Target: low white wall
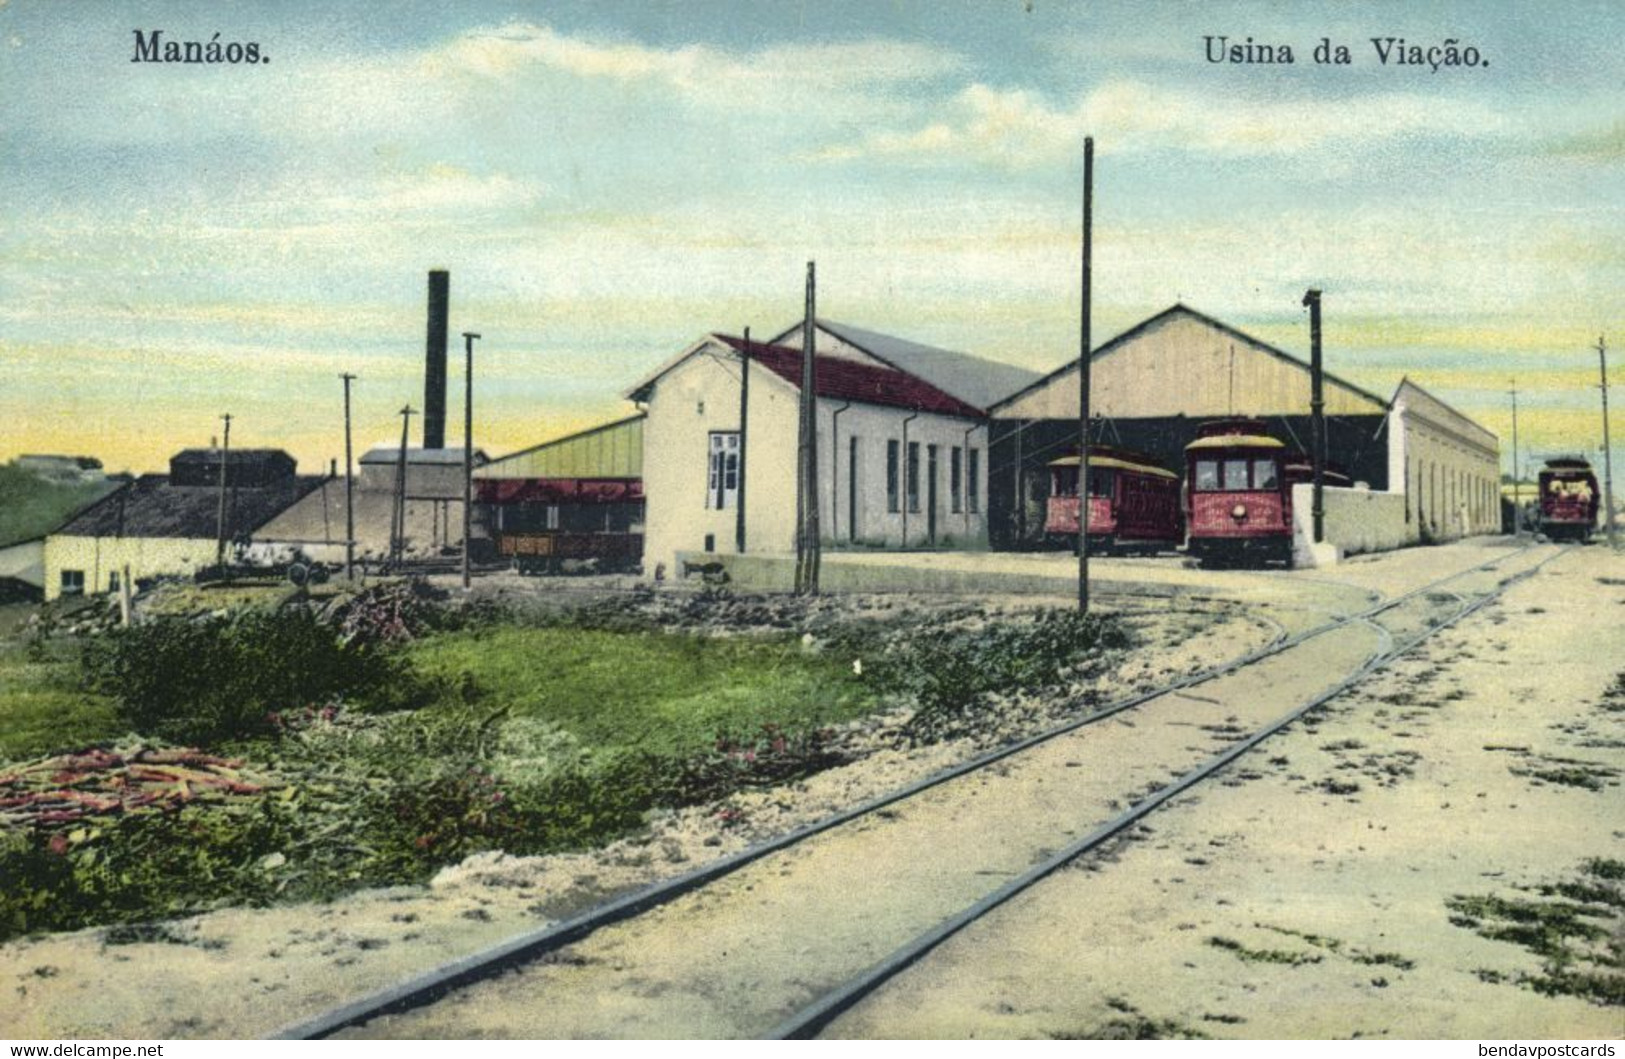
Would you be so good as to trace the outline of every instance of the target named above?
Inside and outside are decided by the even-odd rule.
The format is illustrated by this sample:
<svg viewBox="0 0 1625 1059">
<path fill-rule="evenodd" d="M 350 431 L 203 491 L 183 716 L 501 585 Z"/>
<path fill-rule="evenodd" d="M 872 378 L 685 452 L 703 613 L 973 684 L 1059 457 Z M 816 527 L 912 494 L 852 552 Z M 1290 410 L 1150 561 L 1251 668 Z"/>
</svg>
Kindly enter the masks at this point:
<svg viewBox="0 0 1625 1059">
<path fill-rule="evenodd" d="M 1414 526 L 1407 524 L 1404 494 L 1357 488 L 1325 487 L 1324 492 L 1324 545 L 1334 546 L 1338 556 L 1398 548 L 1415 539 Z M 1313 526 L 1313 484 L 1293 485 L 1294 552 L 1296 566 L 1322 565 L 1313 559 L 1314 552 L 1311 546 Z"/>
</svg>

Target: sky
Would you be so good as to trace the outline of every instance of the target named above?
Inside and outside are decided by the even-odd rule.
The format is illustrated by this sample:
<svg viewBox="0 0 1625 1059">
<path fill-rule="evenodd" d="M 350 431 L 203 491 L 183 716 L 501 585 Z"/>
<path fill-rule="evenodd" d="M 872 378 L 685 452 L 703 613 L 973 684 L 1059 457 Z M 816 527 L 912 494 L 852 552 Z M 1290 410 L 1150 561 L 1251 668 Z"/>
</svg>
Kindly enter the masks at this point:
<svg viewBox="0 0 1625 1059">
<path fill-rule="evenodd" d="M 1517 386 L 1521 456 L 1601 451 L 1597 338 L 1625 347 L 1625 54 L 1625 4 L 1065 3 L 1054 0 L 912 0 L 378 3 L 0 0 L 0 461 L 26 451 L 96 454 L 112 469 L 161 470 L 173 451 L 210 442 L 231 412 L 233 446 L 284 447 L 310 472 L 343 455 L 342 372 L 354 373 L 356 451 L 399 438 L 401 406 L 421 407 L 427 270 L 451 270 L 451 439 L 461 439 L 461 331 L 475 331 L 476 442 L 496 455 L 626 413 L 625 391 L 707 331 L 776 333 L 801 318 L 806 261 L 817 261 L 820 316 L 1047 372 L 1077 355 L 1081 142 L 1095 137 L 1093 331 L 1099 343 L 1179 300 L 1307 359 L 1306 288 L 1323 290 L 1326 365 L 1338 375 L 1386 393 L 1406 374 L 1501 436 L 1510 469 L 1510 388 Z M 258 43 L 261 64 L 136 62 L 135 30 L 178 42 Z M 1476 51 L 1478 66 L 1380 63 L 1371 37 Z M 1211 63 L 1207 37 L 1231 44 L 1291 48 L 1294 63 Z M 1314 63 L 1321 39 L 1348 46 L 1348 65 Z"/>
</svg>

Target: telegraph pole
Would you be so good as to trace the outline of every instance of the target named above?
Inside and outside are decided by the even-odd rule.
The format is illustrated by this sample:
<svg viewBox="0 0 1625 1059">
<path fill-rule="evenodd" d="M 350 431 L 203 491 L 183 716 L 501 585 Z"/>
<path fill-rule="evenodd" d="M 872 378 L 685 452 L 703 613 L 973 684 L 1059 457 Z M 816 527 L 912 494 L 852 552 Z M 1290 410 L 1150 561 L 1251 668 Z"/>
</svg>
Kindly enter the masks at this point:
<svg viewBox="0 0 1625 1059">
<path fill-rule="evenodd" d="M 741 379 L 739 421 L 738 462 L 737 466 L 738 482 L 736 497 L 736 551 L 742 555 L 746 550 L 746 473 L 751 337 L 750 327 L 745 327 L 744 332 L 744 346 L 741 352 Z M 725 475 L 725 461 L 722 471 Z"/>
<path fill-rule="evenodd" d="M 345 570 L 347 580 L 354 581 L 354 554 L 355 538 L 353 496 L 353 470 L 351 411 L 351 382 L 358 377 L 353 374 L 344 372 L 341 376 L 344 393 L 346 470 L 345 479 L 346 528 Z"/>
<path fill-rule="evenodd" d="M 482 336 L 477 333 L 463 332 L 466 350 L 465 383 L 464 488 L 463 507 L 462 582 L 465 593 L 471 589 L 472 471 L 472 378 L 474 341 Z"/>
<path fill-rule="evenodd" d="M 396 487 L 392 512 L 390 558 L 392 565 L 402 560 L 404 549 L 406 502 L 408 433 L 410 417 L 417 412 L 408 405 L 401 410 L 403 426 L 396 473 Z"/>
<path fill-rule="evenodd" d="M 1311 289 L 1305 292 L 1302 304 L 1309 307 L 1311 332 L 1311 416 L 1313 476 L 1312 515 L 1313 542 L 1320 543 L 1324 540 L 1324 498 L 1325 436 L 1321 331 L 1321 290 Z"/>
<path fill-rule="evenodd" d="M 1512 414 L 1512 438 L 1513 446 L 1512 459 L 1513 515 L 1515 539 L 1522 539 L 1521 487 L 1518 445 L 1517 390 L 1514 379 L 1509 393 L 1511 398 Z"/>
<path fill-rule="evenodd" d="M 1610 427 L 1609 422 L 1606 347 L 1604 336 L 1600 336 L 1596 348 L 1599 354 L 1601 376 L 1600 385 L 1602 408 L 1604 473 L 1604 508 L 1605 528 L 1610 549 L 1617 547 L 1612 488 Z"/>
<path fill-rule="evenodd" d="M 1088 544 L 1089 486 L 1089 434 L 1091 387 L 1092 220 L 1093 138 L 1085 136 L 1082 211 L 1082 226 L 1079 356 L 1079 436 L 1078 519 L 1078 610 L 1086 614 L 1089 609 L 1089 555 Z"/>
<path fill-rule="evenodd" d="M 814 262 L 808 262 L 803 330 L 803 358 L 801 384 L 801 422 L 798 467 L 798 512 L 796 593 L 818 595 L 820 557 L 817 462 L 815 337 L 816 283 Z"/>
<path fill-rule="evenodd" d="M 220 455 L 219 491 L 217 517 L 217 553 L 216 564 L 223 576 L 225 564 L 225 530 L 227 499 L 227 467 L 229 456 L 229 435 L 232 416 L 228 413 L 221 416 L 224 423 L 224 432 L 223 443 Z"/>
</svg>

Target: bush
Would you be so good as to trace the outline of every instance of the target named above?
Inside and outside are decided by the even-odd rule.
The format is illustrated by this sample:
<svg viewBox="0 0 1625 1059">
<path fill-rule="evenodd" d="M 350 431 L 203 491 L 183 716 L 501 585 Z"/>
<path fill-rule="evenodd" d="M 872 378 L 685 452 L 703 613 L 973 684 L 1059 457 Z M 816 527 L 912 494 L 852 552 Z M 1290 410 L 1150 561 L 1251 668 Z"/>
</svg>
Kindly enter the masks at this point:
<svg viewBox="0 0 1625 1059">
<path fill-rule="evenodd" d="M 84 663 L 91 688 L 113 697 L 121 721 L 141 732 L 180 742 L 201 743 L 271 731 L 275 712 L 302 708 L 347 695 L 380 706 L 404 706 L 418 689 L 404 663 L 372 647 L 347 643 L 302 607 L 273 611 L 251 610 L 201 617 L 159 616 L 141 624 L 115 630 L 86 644 Z"/>
<path fill-rule="evenodd" d="M 39 830 L 0 832 L 0 875 L 7 883 L 0 891 L 0 941 L 21 934 L 185 915 L 225 902 L 263 905 L 284 893 L 291 876 L 264 868 L 265 858 L 289 848 L 302 830 L 286 809 L 271 798 L 253 808 L 233 812 L 199 805 L 174 812 L 133 813 L 97 826 L 67 832 Z"/>
<path fill-rule="evenodd" d="M 1042 611 L 1031 623 L 995 622 L 976 629 L 937 629 L 914 635 L 902 648 L 882 658 L 876 668 L 876 680 L 885 688 L 912 696 L 918 706 L 908 726 L 909 735 L 921 742 L 967 734 L 991 692 L 1028 690 L 1053 685 L 1070 671 L 1098 659 L 1103 650 L 1127 646 L 1129 639 L 1117 620 L 1065 610 Z"/>
<path fill-rule="evenodd" d="M 681 806 L 706 802 L 742 789 L 769 787 L 804 778 L 850 760 L 834 746 L 832 730 L 823 728 L 795 732 L 767 722 L 754 736 L 742 738 L 726 733 L 719 736 L 711 752 L 682 761 L 665 773 L 661 801 L 668 805 Z"/>
</svg>

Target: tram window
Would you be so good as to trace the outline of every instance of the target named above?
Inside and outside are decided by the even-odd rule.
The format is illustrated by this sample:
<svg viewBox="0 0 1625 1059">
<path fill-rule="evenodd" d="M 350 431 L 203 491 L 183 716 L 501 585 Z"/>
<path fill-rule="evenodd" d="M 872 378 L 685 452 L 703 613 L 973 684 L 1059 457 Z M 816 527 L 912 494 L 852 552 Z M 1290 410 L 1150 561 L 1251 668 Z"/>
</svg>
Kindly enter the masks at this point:
<svg viewBox="0 0 1625 1059">
<path fill-rule="evenodd" d="M 1218 461 L 1213 460 L 1197 460 L 1195 466 L 1195 484 L 1194 488 L 1198 491 L 1216 491 L 1219 487 Z"/>
<path fill-rule="evenodd" d="M 1091 469 L 1089 476 L 1089 495 L 1096 497 L 1109 497 L 1113 494 L 1114 478 L 1114 471 L 1107 469 Z"/>
<path fill-rule="evenodd" d="M 1253 488 L 1258 489 L 1272 489 L 1278 486 L 1274 459 L 1254 459 L 1253 464 Z"/>
<path fill-rule="evenodd" d="M 1228 491 L 1245 491 L 1248 487 L 1248 461 L 1244 459 L 1230 459 L 1223 462 L 1223 488 Z"/>
<path fill-rule="evenodd" d="M 1077 469 L 1061 467 L 1053 469 L 1053 495 L 1060 497 L 1066 497 L 1075 496 L 1077 492 Z"/>
</svg>

